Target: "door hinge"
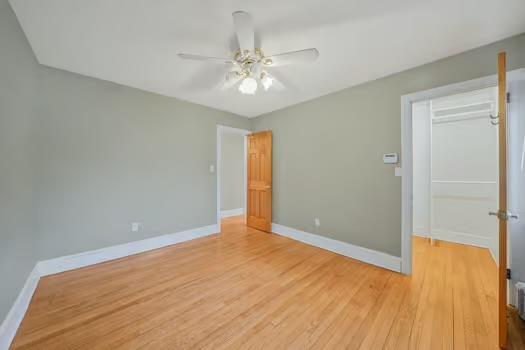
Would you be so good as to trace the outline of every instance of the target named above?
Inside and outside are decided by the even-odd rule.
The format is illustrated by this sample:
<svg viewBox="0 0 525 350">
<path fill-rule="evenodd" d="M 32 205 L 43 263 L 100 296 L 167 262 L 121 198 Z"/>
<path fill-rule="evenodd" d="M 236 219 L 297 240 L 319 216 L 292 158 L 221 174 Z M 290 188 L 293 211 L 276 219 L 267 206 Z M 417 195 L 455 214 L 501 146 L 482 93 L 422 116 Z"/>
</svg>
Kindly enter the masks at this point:
<svg viewBox="0 0 525 350">
<path fill-rule="evenodd" d="M 511 278 L 511 269 L 507 269 L 506 272 L 506 277 L 509 281 Z"/>
<path fill-rule="evenodd" d="M 509 103 L 510 103 L 510 95 L 511 97 L 510 92 L 507 92 L 506 97 L 506 102 Z"/>
</svg>

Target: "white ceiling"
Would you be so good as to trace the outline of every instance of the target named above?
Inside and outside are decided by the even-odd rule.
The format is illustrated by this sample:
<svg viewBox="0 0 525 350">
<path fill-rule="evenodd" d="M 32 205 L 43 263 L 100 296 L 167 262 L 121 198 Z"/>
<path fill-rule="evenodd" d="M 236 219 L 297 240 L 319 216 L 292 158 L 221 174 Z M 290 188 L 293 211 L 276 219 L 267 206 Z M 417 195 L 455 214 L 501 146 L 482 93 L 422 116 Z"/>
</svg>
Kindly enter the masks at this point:
<svg viewBox="0 0 525 350">
<path fill-rule="evenodd" d="M 367 81 L 375 79 L 511 36 L 525 31 L 525 0 L 265 0 L 49 0 L 12 0 L 10 1 L 40 63 L 62 69 L 174 97 L 249 117 L 253 117 Z M 213 56 L 226 56 L 236 48 L 231 13 L 237 10 L 245 10 L 252 14 L 261 47 L 267 55 L 313 47 L 320 51 L 319 60 L 313 64 L 273 68 L 272 73 L 287 84 L 285 91 L 258 91 L 255 96 L 243 95 L 236 90 L 222 91 L 216 87 L 222 79 L 224 68 L 200 62 L 183 61 L 176 55 L 180 52 L 194 53 Z"/>
</svg>

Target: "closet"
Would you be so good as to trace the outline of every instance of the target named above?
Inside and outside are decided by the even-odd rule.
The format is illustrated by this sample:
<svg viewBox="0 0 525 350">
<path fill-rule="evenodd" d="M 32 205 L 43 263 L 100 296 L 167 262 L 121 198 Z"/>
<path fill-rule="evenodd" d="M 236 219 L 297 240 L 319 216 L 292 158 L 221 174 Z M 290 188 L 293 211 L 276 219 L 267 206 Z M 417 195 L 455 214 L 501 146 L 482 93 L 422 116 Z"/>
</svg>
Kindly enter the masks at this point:
<svg viewBox="0 0 525 350">
<path fill-rule="evenodd" d="M 498 142 L 497 129 L 490 116 L 497 113 L 497 89 L 488 88 L 413 104 L 414 161 L 414 234 L 435 239 L 488 248 L 496 260 L 498 251 L 498 235 L 497 222 L 487 213 L 497 207 L 498 189 Z"/>
</svg>

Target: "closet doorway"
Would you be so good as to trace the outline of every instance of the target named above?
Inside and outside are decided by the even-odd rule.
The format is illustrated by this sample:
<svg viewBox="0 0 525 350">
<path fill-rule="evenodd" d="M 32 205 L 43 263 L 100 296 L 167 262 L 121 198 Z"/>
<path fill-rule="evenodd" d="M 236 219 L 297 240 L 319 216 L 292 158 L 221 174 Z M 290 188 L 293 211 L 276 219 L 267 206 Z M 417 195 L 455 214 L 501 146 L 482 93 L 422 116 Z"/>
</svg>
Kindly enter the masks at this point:
<svg viewBox="0 0 525 350">
<path fill-rule="evenodd" d="M 498 114 L 497 86 L 422 101 L 412 104 L 413 126 L 413 219 L 414 235 L 426 238 L 433 243 L 444 241 L 487 248 L 496 262 L 498 261 L 498 221 L 486 214 L 498 207 L 498 129 L 490 117 Z"/>
<path fill-rule="evenodd" d="M 442 307 L 439 314 L 445 321 L 439 323 L 454 335 L 454 342 L 461 343 L 465 338 L 456 339 L 455 334 L 462 334 L 462 329 L 480 328 L 478 334 L 492 345 L 505 348 L 507 340 L 507 317 L 513 310 L 513 306 L 522 305 L 517 292 L 525 283 L 523 264 L 525 199 L 525 68 L 506 72 L 506 54 L 501 52 L 498 56 L 498 74 L 402 96 L 402 273 L 423 277 L 432 286 L 422 291 Z M 424 267 L 430 264 L 439 272 L 426 276 Z M 473 320 L 483 320 L 475 327 Z"/>
</svg>

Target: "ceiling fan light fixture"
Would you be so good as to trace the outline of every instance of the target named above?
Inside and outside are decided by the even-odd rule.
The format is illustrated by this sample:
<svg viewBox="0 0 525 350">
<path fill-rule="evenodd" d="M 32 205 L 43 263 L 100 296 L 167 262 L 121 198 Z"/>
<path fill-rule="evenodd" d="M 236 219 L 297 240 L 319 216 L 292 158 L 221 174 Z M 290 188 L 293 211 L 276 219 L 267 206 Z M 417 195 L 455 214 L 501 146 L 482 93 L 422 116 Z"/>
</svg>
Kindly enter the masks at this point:
<svg viewBox="0 0 525 350">
<path fill-rule="evenodd" d="M 221 87 L 221 91 L 237 86 L 239 91 L 243 94 L 254 95 L 259 87 L 259 82 L 266 92 L 273 86 L 278 91 L 283 89 L 282 83 L 267 73 L 265 69 L 272 69 L 273 66 L 279 67 L 292 64 L 307 63 L 316 61 L 319 55 L 319 51 L 315 48 L 311 48 L 300 50 L 274 54 L 271 56 L 266 56 L 261 48 L 256 46 L 253 18 L 250 14 L 244 11 L 236 11 L 232 13 L 234 29 L 238 45 L 238 49 L 229 57 L 225 58 L 183 53 L 179 53 L 180 58 L 186 60 L 198 61 L 230 66 L 229 70 Z"/>
<path fill-rule="evenodd" d="M 261 79 L 261 82 L 266 92 L 272 85 L 273 81 L 273 79 L 267 75 L 263 75 L 265 76 Z"/>
<path fill-rule="evenodd" d="M 254 78 L 250 77 L 246 77 L 239 86 L 239 91 L 244 94 L 248 94 L 252 95 L 256 93 L 257 87 L 257 82 Z"/>
</svg>

